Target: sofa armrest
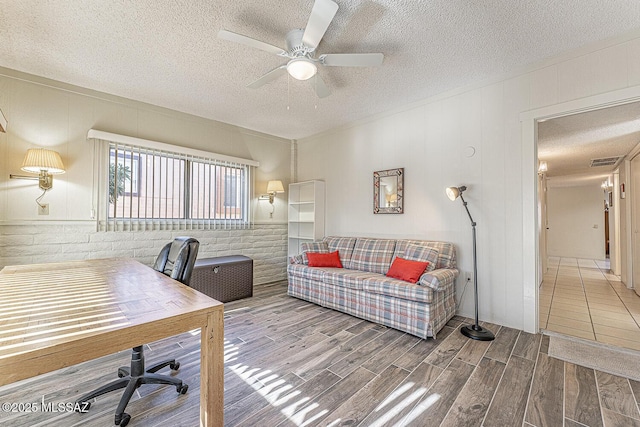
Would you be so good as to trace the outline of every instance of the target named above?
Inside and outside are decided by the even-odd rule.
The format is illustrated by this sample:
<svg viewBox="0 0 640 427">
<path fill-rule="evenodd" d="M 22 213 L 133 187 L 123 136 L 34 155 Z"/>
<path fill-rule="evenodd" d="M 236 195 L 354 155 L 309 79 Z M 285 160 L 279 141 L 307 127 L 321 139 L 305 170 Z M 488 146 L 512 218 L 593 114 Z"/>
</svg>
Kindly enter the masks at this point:
<svg viewBox="0 0 640 427">
<path fill-rule="evenodd" d="M 445 289 L 449 287 L 453 287 L 456 279 L 460 272 L 456 269 L 437 269 L 430 272 L 423 274 L 419 280 L 418 284 L 422 286 L 426 286 L 431 288 L 435 291 L 440 291 Z"/>
<path fill-rule="evenodd" d="M 289 259 L 289 264 L 304 264 L 304 259 L 301 253 L 300 255 L 291 256 Z"/>
</svg>

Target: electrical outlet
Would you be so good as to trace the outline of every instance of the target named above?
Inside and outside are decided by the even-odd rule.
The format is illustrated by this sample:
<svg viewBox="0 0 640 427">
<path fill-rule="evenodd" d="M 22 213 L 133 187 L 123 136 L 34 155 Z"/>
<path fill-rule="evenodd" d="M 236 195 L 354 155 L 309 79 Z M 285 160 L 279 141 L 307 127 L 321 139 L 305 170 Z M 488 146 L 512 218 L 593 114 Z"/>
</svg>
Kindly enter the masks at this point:
<svg viewBox="0 0 640 427">
<path fill-rule="evenodd" d="M 49 215 L 49 204 L 43 204 L 38 206 L 38 215 Z"/>
</svg>

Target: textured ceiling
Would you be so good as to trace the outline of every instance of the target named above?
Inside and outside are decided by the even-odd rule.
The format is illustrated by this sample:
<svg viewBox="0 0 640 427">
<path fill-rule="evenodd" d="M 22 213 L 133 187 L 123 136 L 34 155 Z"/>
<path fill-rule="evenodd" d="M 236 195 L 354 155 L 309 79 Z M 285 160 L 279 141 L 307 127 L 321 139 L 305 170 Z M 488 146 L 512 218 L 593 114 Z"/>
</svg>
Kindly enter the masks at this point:
<svg viewBox="0 0 640 427">
<path fill-rule="evenodd" d="M 627 155 L 640 141 L 640 103 L 632 103 L 558 118 L 538 123 L 538 160 L 547 161 L 548 166 L 547 177 L 559 185 L 570 185 L 600 180 L 614 170 L 614 165 L 608 166 L 590 167 L 591 160 Z"/>
<path fill-rule="evenodd" d="M 305 27 L 314 0 L 109 0 L 0 0 L 0 66 L 233 124 L 287 138 L 301 138 L 452 89 L 488 79 L 588 43 L 625 33 L 640 27 L 640 10 L 637 0 L 537 0 L 521 1 L 487 0 L 479 2 L 464 0 L 400 1 L 336 0 L 340 8 L 318 49 L 319 54 L 381 52 L 386 56 L 381 68 L 350 68 L 322 67 L 319 72 L 333 93 L 328 98 L 317 99 L 308 82 L 290 81 L 286 76 L 255 91 L 244 86 L 285 61 L 280 57 L 216 38 L 221 28 L 284 47 L 284 36 L 290 29 Z"/>
</svg>

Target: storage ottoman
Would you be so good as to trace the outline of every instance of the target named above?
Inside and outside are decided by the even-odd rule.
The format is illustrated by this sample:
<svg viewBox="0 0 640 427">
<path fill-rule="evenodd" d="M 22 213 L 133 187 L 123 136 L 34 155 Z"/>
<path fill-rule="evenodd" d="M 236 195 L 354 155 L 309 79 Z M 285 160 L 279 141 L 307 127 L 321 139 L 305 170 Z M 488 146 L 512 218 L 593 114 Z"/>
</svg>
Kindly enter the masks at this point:
<svg viewBox="0 0 640 427">
<path fill-rule="evenodd" d="M 224 303 L 243 298 L 251 297 L 253 293 L 253 259 L 240 255 L 218 257 L 198 259 L 196 260 L 190 283 L 191 287 L 215 299 Z"/>
</svg>

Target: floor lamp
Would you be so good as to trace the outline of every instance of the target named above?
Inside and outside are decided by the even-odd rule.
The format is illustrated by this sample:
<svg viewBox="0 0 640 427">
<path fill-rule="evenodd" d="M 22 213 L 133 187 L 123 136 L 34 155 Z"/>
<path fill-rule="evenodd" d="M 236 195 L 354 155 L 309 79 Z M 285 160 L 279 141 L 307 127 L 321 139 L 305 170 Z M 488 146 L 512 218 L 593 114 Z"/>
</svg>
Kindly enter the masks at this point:
<svg viewBox="0 0 640 427">
<path fill-rule="evenodd" d="M 446 194 L 451 201 L 455 201 L 459 196 L 471 222 L 473 238 L 473 272 L 474 290 L 475 312 L 475 324 L 463 326 L 460 330 L 462 334 L 472 339 L 484 341 L 489 341 L 494 340 L 495 337 L 493 333 L 487 329 L 480 327 L 478 319 L 478 298 L 477 275 L 476 235 L 476 224 L 471 215 L 467 206 L 467 203 L 464 199 L 462 193 L 467 189 L 465 185 L 458 187 L 450 187 L 446 189 Z"/>
</svg>

